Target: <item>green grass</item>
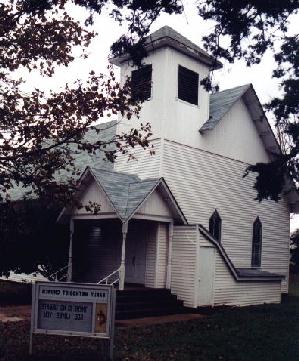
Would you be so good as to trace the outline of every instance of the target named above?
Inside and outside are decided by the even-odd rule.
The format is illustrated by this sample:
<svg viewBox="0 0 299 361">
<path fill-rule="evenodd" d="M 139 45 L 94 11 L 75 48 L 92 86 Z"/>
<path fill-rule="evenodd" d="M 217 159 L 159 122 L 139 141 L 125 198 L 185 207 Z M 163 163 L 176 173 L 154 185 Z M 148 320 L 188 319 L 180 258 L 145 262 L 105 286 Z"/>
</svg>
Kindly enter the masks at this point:
<svg viewBox="0 0 299 361">
<path fill-rule="evenodd" d="M 115 346 L 115 359 L 130 361 L 176 360 L 181 361 L 193 360 L 204 361 L 299 361 L 299 287 L 292 287 L 292 294 L 285 298 L 281 305 L 264 305 L 256 307 L 235 308 L 220 310 L 202 319 L 192 321 L 138 328 L 118 329 L 116 333 Z M 23 361 L 27 360 L 42 361 L 75 361 L 80 360 L 88 361 L 99 360 L 97 347 L 100 344 L 93 341 L 76 338 L 69 338 L 50 336 L 35 336 L 34 349 L 36 354 L 33 358 L 28 358 L 29 322 L 21 322 L 0 325 L 0 361 Z"/>
</svg>

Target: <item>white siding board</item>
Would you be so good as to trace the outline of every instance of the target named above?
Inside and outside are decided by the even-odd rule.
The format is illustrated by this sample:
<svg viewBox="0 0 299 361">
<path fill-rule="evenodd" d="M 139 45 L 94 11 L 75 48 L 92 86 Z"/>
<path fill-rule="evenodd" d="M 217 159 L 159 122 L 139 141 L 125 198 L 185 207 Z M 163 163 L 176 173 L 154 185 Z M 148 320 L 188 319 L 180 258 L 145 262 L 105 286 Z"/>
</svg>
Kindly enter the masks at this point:
<svg viewBox="0 0 299 361">
<path fill-rule="evenodd" d="M 252 224 L 258 214 L 263 224 L 262 269 L 268 271 L 288 276 L 289 252 L 289 211 L 285 199 L 276 203 L 272 201 L 264 201 L 260 203 L 254 199 L 256 195 L 252 188 L 255 178 L 251 175 L 245 178 L 242 177 L 247 165 L 244 163 L 166 140 L 164 145 L 163 164 L 164 177 L 187 219 L 189 223 L 200 223 L 207 227 L 210 216 L 216 207 L 222 219 L 222 243 L 227 253 L 237 268 L 247 268 L 251 266 L 252 228 Z M 283 282 L 282 292 L 287 292 L 287 282 Z"/>
<path fill-rule="evenodd" d="M 220 255 L 216 252 L 215 272 L 214 305 L 234 305 L 243 306 L 267 303 L 279 303 L 281 300 L 281 286 L 280 282 L 238 282 L 234 279 Z"/>
<path fill-rule="evenodd" d="M 174 228 L 172 248 L 171 283 L 171 292 L 176 295 L 178 299 L 183 300 L 185 307 L 196 307 L 195 301 L 196 297 L 195 293 L 196 291 L 196 279 L 198 263 L 197 256 L 197 226 L 175 226 Z"/>
<path fill-rule="evenodd" d="M 153 148 L 144 149 L 138 146 L 131 150 L 132 157 L 128 157 L 128 155 L 118 155 L 118 156 L 114 165 L 114 170 L 116 171 L 128 173 L 133 174 L 137 174 L 141 179 L 150 178 L 159 178 L 160 160 L 161 156 L 160 152 L 161 148 L 161 139 L 155 139 L 150 142 L 150 147 L 153 146 Z M 150 150 L 154 150 L 154 154 L 150 154 Z"/>
<path fill-rule="evenodd" d="M 212 131 L 208 131 L 201 136 L 199 146 L 200 148 L 219 154 L 253 164 L 260 162 L 269 162 L 269 157 L 262 141 L 259 135 L 255 124 L 248 110 L 242 99 L 239 99 L 224 116 Z"/>
<path fill-rule="evenodd" d="M 151 231 L 143 232 L 147 239 L 146 245 L 146 260 L 145 281 L 145 286 L 154 288 L 156 284 L 156 259 L 157 237 L 157 225 L 158 224 L 154 223 L 151 226 Z"/>
<path fill-rule="evenodd" d="M 136 213 L 137 214 L 153 215 L 158 216 L 164 216 L 168 217 L 168 218 L 172 216 L 169 207 L 158 192 L 156 189 L 145 202 L 138 210 Z"/>
<path fill-rule="evenodd" d="M 168 254 L 167 256 L 168 250 L 168 224 L 159 223 L 158 227 L 157 238 L 157 247 L 156 280 L 156 288 L 165 288 L 166 286 L 166 280 L 167 266 Z"/>
<path fill-rule="evenodd" d="M 90 214 L 84 207 L 84 206 L 88 206 L 89 202 L 94 202 L 100 205 L 100 210 L 99 214 L 108 212 L 111 213 L 115 213 L 115 212 L 105 194 L 95 181 L 92 181 L 91 183 L 86 189 L 81 196 L 79 201 L 83 207 L 83 208 L 77 209 L 76 207 L 73 212 L 73 215 L 83 215 Z"/>
</svg>

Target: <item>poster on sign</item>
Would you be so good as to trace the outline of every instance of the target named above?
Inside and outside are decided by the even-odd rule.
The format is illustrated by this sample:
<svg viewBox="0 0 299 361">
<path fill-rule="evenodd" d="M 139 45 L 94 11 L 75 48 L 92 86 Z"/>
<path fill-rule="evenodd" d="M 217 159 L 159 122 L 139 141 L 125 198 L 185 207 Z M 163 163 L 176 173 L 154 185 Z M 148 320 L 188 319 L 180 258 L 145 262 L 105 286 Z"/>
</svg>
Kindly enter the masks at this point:
<svg viewBox="0 0 299 361">
<path fill-rule="evenodd" d="M 115 307 L 115 289 L 111 286 L 107 285 L 87 284 L 56 282 L 36 282 L 33 287 L 30 347 L 30 353 L 32 353 L 32 334 L 51 334 L 69 336 L 80 336 L 107 339 L 110 343 L 110 355 L 112 359 L 112 353 L 114 329 Z"/>
</svg>

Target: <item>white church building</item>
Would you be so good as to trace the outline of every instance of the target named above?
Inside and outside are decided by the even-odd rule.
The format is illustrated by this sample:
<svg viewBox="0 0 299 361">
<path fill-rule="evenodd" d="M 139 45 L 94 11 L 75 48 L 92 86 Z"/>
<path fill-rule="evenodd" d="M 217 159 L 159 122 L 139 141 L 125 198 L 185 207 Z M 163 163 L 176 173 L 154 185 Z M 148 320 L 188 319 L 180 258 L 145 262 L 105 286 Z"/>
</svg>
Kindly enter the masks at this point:
<svg viewBox="0 0 299 361">
<path fill-rule="evenodd" d="M 132 284 L 151 289 L 167 289 L 188 307 L 227 305 L 248 305 L 280 302 L 282 293 L 288 293 L 289 261 L 290 213 L 299 211 L 299 198 L 295 190 L 289 187 L 279 202 L 255 200 L 254 175 L 242 177 L 248 165 L 271 160 L 281 151 L 252 85 L 244 85 L 210 95 L 200 84 L 201 79 L 205 78 L 211 70 L 220 68 L 221 64 L 187 39 L 169 27 L 164 27 L 149 36 L 147 44 L 147 56 L 144 60 L 144 66 L 139 69 L 133 66 L 129 56 L 111 59 L 112 63 L 120 67 L 122 84 L 131 76 L 133 96 L 143 100 L 140 117 L 129 121 L 119 118 L 114 129 L 117 134 L 147 121 L 151 124 L 153 136 L 151 142 L 156 153 L 152 156 L 148 150 L 136 149 L 134 159 L 128 160 L 127 156 L 119 156 L 112 169 L 102 169 L 99 161 L 86 168 L 79 181 L 78 192 L 82 205 L 92 202 L 100 203 L 100 211 L 96 214 L 91 214 L 82 209 L 64 209 L 58 220 L 70 222 L 71 235 L 68 270 L 69 281 L 113 283 L 121 290 Z"/>
</svg>

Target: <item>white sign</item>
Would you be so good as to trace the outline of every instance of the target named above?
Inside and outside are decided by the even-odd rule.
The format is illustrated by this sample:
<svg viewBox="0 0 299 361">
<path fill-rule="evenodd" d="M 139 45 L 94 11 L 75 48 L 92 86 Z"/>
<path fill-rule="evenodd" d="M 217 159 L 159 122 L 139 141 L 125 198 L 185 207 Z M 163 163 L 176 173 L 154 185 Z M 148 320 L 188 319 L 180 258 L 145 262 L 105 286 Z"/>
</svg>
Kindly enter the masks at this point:
<svg viewBox="0 0 299 361">
<path fill-rule="evenodd" d="M 115 290 L 112 285 L 82 284 L 58 282 L 37 282 L 33 284 L 32 297 L 31 335 L 30 350 L 32 354 L 32 334 L 36 333 L 51 334 L 70 336 L 82 336 L 108 339 L 112 344 L 114 329 L 115 307 Z"/>
</svg>

